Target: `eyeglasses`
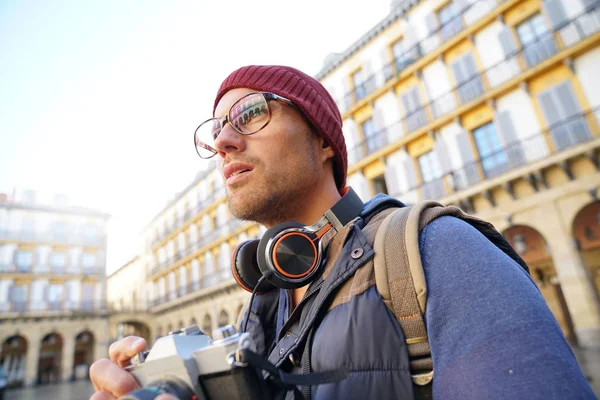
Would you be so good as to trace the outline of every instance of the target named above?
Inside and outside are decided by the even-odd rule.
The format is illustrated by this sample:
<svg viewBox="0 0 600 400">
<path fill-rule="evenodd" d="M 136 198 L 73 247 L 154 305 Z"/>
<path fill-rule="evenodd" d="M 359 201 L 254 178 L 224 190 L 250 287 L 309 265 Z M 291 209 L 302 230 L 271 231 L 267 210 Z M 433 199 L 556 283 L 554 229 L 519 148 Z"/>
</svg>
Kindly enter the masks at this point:
<svg viewBox="0 0 600 400">
<path fill-rule="evenodd" d="M 227 114 L 222 118 L 211 118 L 199 125 L 194 134 L 195 147 L 199 156 L 204 159 L 209 159 L 218 153 L 214 142 L 227 122 L 239 133 L 243 135 L 250 135 L 256 133 L 268 125 L 271 119 L 271 110 L 269 105 L 269 101 L 273 100 L 282 102 L 286 104 L 295 106 L 290 100 L 269 92 L 255 92 L 247 95 L 236 101 L 230 108 Z"/>
</svg>

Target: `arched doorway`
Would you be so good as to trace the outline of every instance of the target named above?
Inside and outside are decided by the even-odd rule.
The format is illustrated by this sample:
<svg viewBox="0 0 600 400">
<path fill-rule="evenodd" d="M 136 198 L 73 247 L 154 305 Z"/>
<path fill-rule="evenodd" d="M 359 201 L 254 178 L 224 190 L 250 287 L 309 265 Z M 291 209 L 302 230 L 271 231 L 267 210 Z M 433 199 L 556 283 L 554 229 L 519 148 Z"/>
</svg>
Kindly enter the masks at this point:
<svg viewBox="0 0 600 400">
<path fill-rule="evenodd" d="M 228 313 L 224 310 L 222 310 L 219 315 L 218 322 L 218 328 L 223 327 L 229 324 L 229 317 Z"/>
<path fill-rule="evenodd" d="M 117 340 L 129 336 L 136 336 L 144 338 L 149 344 L 150 338 L 150 328 L 145 324 L 141 322 L 137 321 L 124 321 L 117 324 Z"/>
<path fill-rule="evenodd" d="M 600 294 L 600 200 L 589 204 L 579 211 L 573 222 L 573 235 L 577 242 L 581 255 L 583 263 L 589 272 L 590 279 L 592 280 L 597 294 Z"/>
<path fill-rule="evenodd" d="M 38 384 L 45 384 L 59 382 L 61 379 L 61 366 L 63 341 L 62 337 L 56 333 L 51 333 L 44 336 L 41 343 L 40 353 L 38 365 Z"/>
<path fill-rule="evenodd" d="M 206 314 L 203 320 L 202 326 L 201 329 L 203 333 L 207 335 L 212 337 L 212 320 L 209 314 Z"/>
<path fill-rule="evenodd" d="M 75 341 L 75 347 L 73 367 L 73 377 L 76 379 L 83 379 L 88 377 L 89 368 L 94 361 L 94 352 L 95 340 L 94 336 L 91 332 L 86 330 L 77 335 Z"/>
<path fill-rule="evenodd" d="M 531 275 L 540 290 L 550 309 L 554 315 L 567 339 L 571 344 L 576 344 L 577 340 L 569 310 L 559 281 L 554 263 L 546 241 L 538 231 L 528 226 L 518 225 L 505 230 L 504 235 L 513 247 L 529 266 Z"/>
<path fill-rule="evenodd" d="M 8 387 L 14 387 L 23 386 L 25 379 L 25 367 L 28 344 L 26 339 L 19 335 L 14 335 L 5 340 L 2 346 L 0 358 L 0 364 L 8 381 Z"/>
</svg>

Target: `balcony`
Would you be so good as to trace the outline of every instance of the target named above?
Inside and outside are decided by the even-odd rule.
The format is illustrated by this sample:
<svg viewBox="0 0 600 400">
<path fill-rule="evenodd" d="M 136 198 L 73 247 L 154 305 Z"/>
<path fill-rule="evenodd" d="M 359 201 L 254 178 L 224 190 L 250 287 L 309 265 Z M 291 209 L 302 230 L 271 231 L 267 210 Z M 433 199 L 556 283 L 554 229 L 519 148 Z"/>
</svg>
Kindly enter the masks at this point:
<svg viewBox="0 0 600 400">
<path fill-rule="evenodd" d="M 29 243 L 41 243 L 56 244 L 90 246 L 100 246 L 104 244 L 106 240 L 106 236 L 89 236 L 71 233 L 69 234 L 60 234 L 53 232 L 41 232 L 19 231 L 14 231 L 2 230 L 0 233 L 0 241 L 11 241 Z"/>
<path fill-rule="evenodd" d="M 18 301 L 14 300 L 7 303 L 0 305 L 0 316 L 5 317 L 12 317 L 11 313 L 16 313 L 20 315 L 29 314 L 33 314 L 42 312 L 46 313 L 50 312 L 55 313 L 95 313 L 107 311 L 106 301 L 102 300 L 85 300 L 76 302 L 63 300 L 33 301 Z"/>
<path fill-rule="evenodd" d="M 480 96 L 485 89 L 496 87 L 522 72 L 537 65 L 563 50 L 571 47 L 600 31 L 600 17 L 599 4 L 596 2 L 580 15 L 566 20 L 558 29 L 553 30 L 520 48 L 515 54 L 511 54 L 503 60 L 482 73 L 468 78 L 457 88 L 433 101 L 428 105 L 434 117 L 437 118 L 455 109 L 456 103 L 465 104 Z M 459 34 L 482 18 L 488 15 L 506 0 L 478 0 L 463 9 L 460 14 L 426 38 L 411 46 L 401 58 L 393 60 L 368 78 L 371 85 L 360 92 L 366 92 L 365 96 L 359 96 L 352 90 L 336 101 L 342 113 L 346 113 L 354 107 L 360 107 L 370 93 L 383 89 L 390 80 L 399 76 L 413 64 Z M 416 72 L 411 68 L 411 73 Z"/>
<path fill-rule="evenodd" d="M 529 171 L 534 165 L 537 170 L 558 164 L 564 166 L 567 150 L 576 149 L 581 145 L 583 153 L 574 153 L 570 158 L 583 154 L 591 158 L 599 169 L 597 151 L 600 146 L 600 136 L 592 134 L 592 126 L 596 126 L 600 120 L 600 107 L 590 111 L 578 114 L 565 119 L 543 131 L 509 144 L 498 151 L 484 157 L 423 184 L 416 188 L 419 193 L 419 200 L 432 199 L 437 200 L 458 194 L 484 181 L 496 179 L 501 179 L 510 172 L 523 169 L 523 174 L 530 175 L 537 171 Z M 403 197 L 415 188 L 411 188 L 409 191 L 391 194 L 396 197 Z"/>
<path fill-rule="evenodd" d="M 0 264 L 0 273 L 29 274 L 39 274 L 62 275 L 98 275 L 100 276 L 105 275 L 105 266 L 99 265 L 86 267 L 80 266 L 49 266 L 45 264 L 26 265 Z"/>
<path fill-rule="evenodd" d="M 449 121 L 450 113 L 469 109 L 476 102 L 488 97 L 493 98 L 491 94 L 495 90 L 506 90 L 502 85 L 520 75 L 525 76 L 532 71 L 527 60 L 526 51 L 531 48 L 529 55 L 540 49 L 537 43 L 546 42 L 551 39 L 558 50 L 556 55 L 569 49 L 566 44 L 573 45 L 600 31 L 600 2 L 595 7 L 578 16 L 566 21 L 562 28 L 539 37 L 520 50 L 513 53 L 484 71 L 469 77 L 449 91 L 430 101 L 398 121 L 383 129 L 375 135 L 349 149 L 349 163 L 350 167 L 379 150 L 377 145 L 367 145 L 368 141 L 372 142 L 393 144 L 403 137 L 405 131 L 416 132 L 420 129 L 434 130 L 441 124 Z M 478 172 L 474 166 L 467 166 L 462 173 L 464 182 L 472 183 Z M 561 138 L 565 138 L 567 146 L 570 142 L 569 134 L 556 134 L 557 147 L 562 148 L 566 146 L 560 143 Z M 430 122 L 426 109 L 434 118 Z M 573 133 L 582 131 L 569 128 Z"/>
<path fill-rule="evenodd" d="M 223 269 L 205 276 L 198 281 L 194 281 L 184 287 L 181 287 L 165 296 L 160 296 L 150 301 L 150 306 L 154 307 L 171 302 L 186 296 L 194 294 L 199 294 L 206 290 L 219 284 L 233 279 L 230 269 Z"/>
</svg>

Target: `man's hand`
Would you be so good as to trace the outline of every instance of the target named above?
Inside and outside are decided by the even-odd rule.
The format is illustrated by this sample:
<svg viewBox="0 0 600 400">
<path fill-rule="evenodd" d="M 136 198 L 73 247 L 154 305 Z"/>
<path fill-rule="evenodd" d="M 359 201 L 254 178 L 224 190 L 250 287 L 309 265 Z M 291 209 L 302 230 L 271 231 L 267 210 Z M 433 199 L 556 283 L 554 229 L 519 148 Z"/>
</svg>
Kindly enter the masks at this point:
<svg viewBox="0 0 600 400">
<path fill-rule="evenodd" d="M 147 345 L 145 339 L 134 336 L 130 336 L 113 343 L 109 348 L 109 354 L 110 360 L 105 358 L 97 361 L 93 363 L 90 369 L 90 377 L 96 391 L 89 400 L 116 400 L 121 396 L 141 387 L 133 376 L 122 368 L 129 365 L 129 360 L 138 353 L 144 351 Z"/>
</svg>

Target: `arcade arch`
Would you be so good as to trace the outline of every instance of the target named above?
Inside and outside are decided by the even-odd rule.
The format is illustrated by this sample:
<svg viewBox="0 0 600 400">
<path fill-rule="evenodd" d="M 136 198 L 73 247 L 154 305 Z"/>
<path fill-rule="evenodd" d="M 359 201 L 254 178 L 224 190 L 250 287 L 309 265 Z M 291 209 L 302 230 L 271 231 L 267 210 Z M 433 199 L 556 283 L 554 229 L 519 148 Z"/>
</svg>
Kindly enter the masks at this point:
<svg viewBox="0 0 600 400">
<path fill-rule="evenodd" d="M 582 258 L 582 262 L 589 273 L 588 275 L 592 281 L 596 293 L 596 297 L 600 296 L 600 201 L 598 200 L 585 206 L 578 212 L 573 221 L 572 231 Z"/>
<path fill-rule="evenodd" d="M 41 342 L 37 372 L 37 380 L 39 384 L 46 384 L 59 382 L 61 379 L 61 370 L 63 347 L 63 339 L 61 335 L 55 332 L 44 335 Z"/>
<path fill-rule="evenodd" d="M 28 347 L 28 341 L 22 336 L 18 335 L 14 335 L 3 341 L 0 357 L 0 364 L 8 380 L 8 387 L 15 387 L 22 386 L 25 381 L 25 374 L 26 358 Z"/>
<path fill-rule="evenodd" d="M 559 281 L 557 277 L 557 273 L 549 247 L 544 237 L 535 229 L 526 225 L 516 225 L 507 229 L 503 234 L 511 245 L 529 266 L 531 275 L 559 324 L 569 342 L 575 344 L 577 343 L 577 339 L 569 310 Z"/>
<path fill-rule="evenodd" d="M 88 377 L 89 372 L 89 368 L 95 359 L 94 353 L 95 341 L 94 335 L 90 330 L 85 330 L 76 335 L 75 340 L 75 345 L 73 367 L 73 377 L 76 379 L 83 379 Z"/>
</svg>

